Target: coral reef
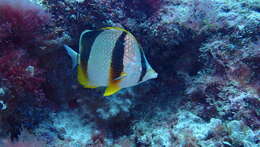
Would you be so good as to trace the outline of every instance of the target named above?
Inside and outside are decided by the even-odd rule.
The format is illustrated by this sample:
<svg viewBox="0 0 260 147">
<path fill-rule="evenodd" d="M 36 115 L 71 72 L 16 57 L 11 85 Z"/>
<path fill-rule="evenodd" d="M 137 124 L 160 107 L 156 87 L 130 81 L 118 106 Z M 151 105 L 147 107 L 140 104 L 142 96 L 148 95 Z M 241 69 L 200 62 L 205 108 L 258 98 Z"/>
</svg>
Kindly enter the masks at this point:
<svg viewBox="0 0 260 147">
<path fill-rule="evenodd" d="M 141 0 L 110 1 L 106 0 L 62 0 L 58 1 L 42 0 L 0 0 L 0 117 L 0 145 L 13 146 L 29 146 L 34 143 L 49 147 L 91 146 L 95 147 L 108 146 L 122 147 L 147 146 L 156 147 L 160 146 L 169 147 L 175 146 L 194 147 L 219 146 L 256 147 L 260 146 L 260 76 L 260 9 L 258 0 Z M 78 49 L 78 40 L 81 32 L 86 29 L 97 29 L 106 26 L 118 26 L 126 29 L 133 33 L 142 46 L 149 60 L 159 74 L 158 78 L 131 88 L 124 89 L 117 94 L 106 98 L 102 96 L 103 89 L 85 89 L 78 84 L 76 78 L 76 71 L 72 69 L 69 58 L 62 48 L 63 44 L 68 44 L 76 50 Z M 32 139 L 23 139 L 24 130 L 30 132 Z"/>
<path fill-rule="evenodd" d="M 68 112 L 58 112 L 60 113 L 55 113 L 51 114 L 50 119 L 52 121 L 47 123 L 45 122 L 39 125 L 39 128 L 35 131 L 38 135 L 39 136 L 43 136 L 40 138 L 51 145 L 52 144 L 55 146 L 69 147 L 74 146 L 84 146 L 84 145 L 92 143 L 92 137 L 97 134 L 99 132 L 95 130 L 95 126 L 90 122 L 83 122 L 77 114 L 78 113 Z"/>
<path fill-rule="evenodd" d="M 208 123 L 199 117 L 195 115 L 190 112 L 184 111 L 179 111 L 175 116 L 171 116 L 166 119 L 164 118 L 164 122 L 159 122 L 155 119 L 149 122 L 145 121 L 141 121 L 135 124 L 133 128 L 135 135 L 138 139 L 139 144 L 150 146 L 257 146 L 256 144 L 259 133 L 259 131 L 253 131 L 241 122 L 235 120 L 228 122 L 223 122 L 222 120 L 213 118 Z"/>
<path fill-rule="evenodd" d="M 46 143 L 36 138 L 36 136 L 35 136 L 24 130 L 23 130 L 19 136 L 19 141 L 16 141 L 14 142 L 9 139 L 2 139 L 0 142 L 0 146 L 3 147 L 37 147 L 35 146 L 40 147 L 45 147 Z"/>
</svg>

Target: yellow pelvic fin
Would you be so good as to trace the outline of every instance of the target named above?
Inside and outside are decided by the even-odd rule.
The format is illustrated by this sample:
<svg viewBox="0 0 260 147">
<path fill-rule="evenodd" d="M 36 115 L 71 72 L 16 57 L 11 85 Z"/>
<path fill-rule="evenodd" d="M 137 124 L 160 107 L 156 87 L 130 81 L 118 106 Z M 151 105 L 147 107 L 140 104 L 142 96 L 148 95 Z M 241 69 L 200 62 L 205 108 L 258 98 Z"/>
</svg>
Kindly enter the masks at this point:
<svg viewBox="0 0 260 147">
<path fill-rule="evenodd" d="M 104 96 L 109 96 L 116 93 L 117 92 L 122 88 L 117 84 L 119 83 L 110 83 L 110 86 L 109 84 L 105 91 Z"/>
<path fill-rule="evenodd" d="M 85 73 L 81 66 L 78 66 L 78 81 L 82 86 L 83 84 L 84 88 L 98 88 L 96 86 L 90 85 L 90 83 L 86 74 L 86 71 Z"/>
</svg>

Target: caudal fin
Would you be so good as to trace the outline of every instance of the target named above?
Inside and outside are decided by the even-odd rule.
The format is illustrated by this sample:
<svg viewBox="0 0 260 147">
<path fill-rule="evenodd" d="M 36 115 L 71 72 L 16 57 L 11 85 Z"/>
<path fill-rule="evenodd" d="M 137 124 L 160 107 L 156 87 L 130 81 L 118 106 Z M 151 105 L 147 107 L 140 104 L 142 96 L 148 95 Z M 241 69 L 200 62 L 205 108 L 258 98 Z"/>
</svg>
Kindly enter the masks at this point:
<svg viewBox="0 0 260 147">
<path fill-rule="evenodd" d="M 73 49 L 66 45 L 64 45 L 64 47 L 71 58 L 72 60 L 72 67 L 73 69 L 77 66 L 78 62 L 78 53 L 73 50 Z"/>
</svg>

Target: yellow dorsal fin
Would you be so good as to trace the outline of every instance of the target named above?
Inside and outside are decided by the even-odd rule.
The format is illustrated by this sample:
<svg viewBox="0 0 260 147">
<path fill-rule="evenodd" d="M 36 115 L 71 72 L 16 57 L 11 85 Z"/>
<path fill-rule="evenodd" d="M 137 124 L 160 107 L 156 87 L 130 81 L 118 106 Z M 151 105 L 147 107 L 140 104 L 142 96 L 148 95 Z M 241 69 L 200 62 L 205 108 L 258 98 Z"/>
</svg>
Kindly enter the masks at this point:
<svg viewBox="0 0 260 147">
<path fill-rule="evenodd" d="M 100 29 L 104 30 L 108 30 L 113 29 L 125 32 L 131 34 L 130 32 L 122 28 L 118 27 L 104 27 Z"/>
<path fill-rule="evenodd" d="M 80 84 L 84 86 L 84 88 L 98 88 L 95 86 L 91 85 L 86 74 L 81 67 L 82 66 L 78 66 L 78 81 Z"/>
<path fill-rule="evenodd" d="M 104 95 L 105 96 L 109 96 L 119 91 L 121 88 L 118 84 L 119 83 L 110 83 L 106 89 Z"/>
</svg>

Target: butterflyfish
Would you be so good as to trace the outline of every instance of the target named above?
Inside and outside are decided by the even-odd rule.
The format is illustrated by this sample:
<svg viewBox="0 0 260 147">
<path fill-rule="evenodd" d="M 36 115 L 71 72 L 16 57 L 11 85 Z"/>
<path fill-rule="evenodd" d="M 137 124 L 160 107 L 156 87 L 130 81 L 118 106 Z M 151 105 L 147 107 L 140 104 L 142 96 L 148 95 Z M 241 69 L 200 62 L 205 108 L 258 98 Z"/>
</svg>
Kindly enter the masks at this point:
<svg viewBox="0 0 260 147">
<path fill-rule="evenodd" d="M 109 96 L 119 91 L 120 89 L 129 87 L 134 86 L 150 79 L 157 78 L 158 74 L 156 73 L 148 62 L 145 56 L 144 51 L 141 46 L 137 41 L 135 37 L 128 31 L 122 28 L 116 27 L 106 27 L 96 30 L 86 30 L 82 32 L 80 37 L 79 44 L 79 53 L 76 52 L 68 46 L 64 44 L 64 46 L 72 61 L 73 68 L 77 67 L 77 76 L 78 82 L 86 88 L 107 87 L 105 91 L 104 96 Z"/>
</svg>

